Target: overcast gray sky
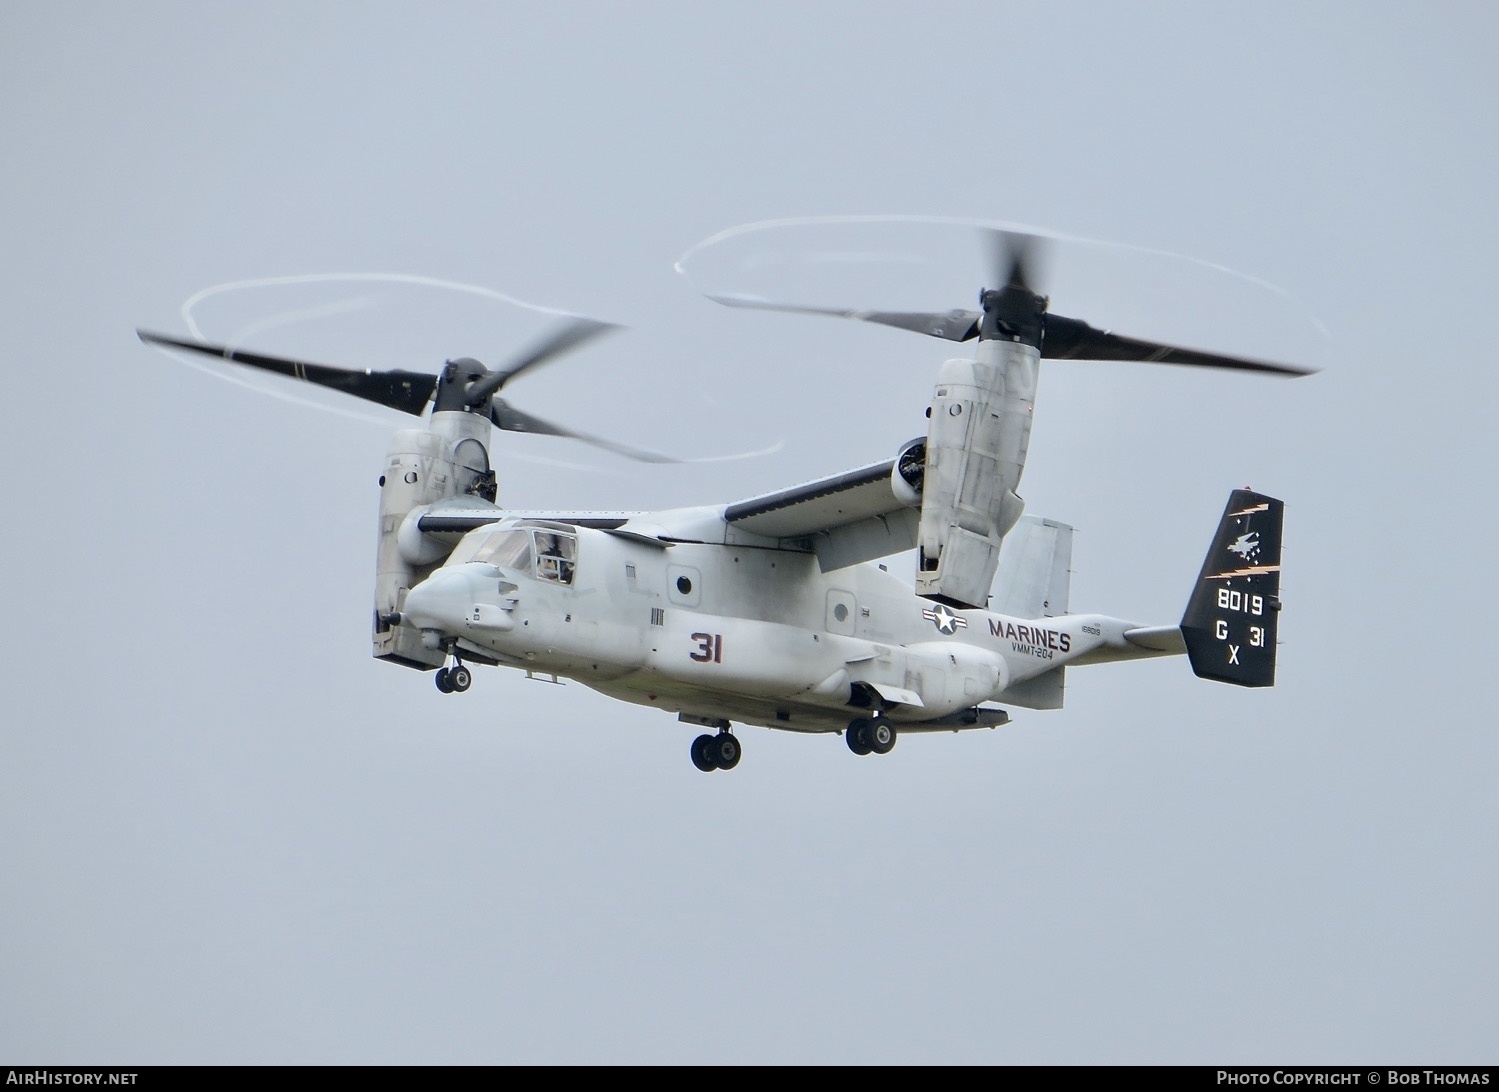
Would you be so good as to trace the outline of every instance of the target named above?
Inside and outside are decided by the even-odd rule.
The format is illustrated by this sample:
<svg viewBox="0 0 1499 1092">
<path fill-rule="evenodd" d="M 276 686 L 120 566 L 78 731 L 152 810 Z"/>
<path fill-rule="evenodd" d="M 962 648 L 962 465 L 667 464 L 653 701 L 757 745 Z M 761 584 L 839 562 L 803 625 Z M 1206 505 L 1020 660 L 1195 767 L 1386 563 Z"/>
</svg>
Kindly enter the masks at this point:
<svg viewBox="0 0 1499 1092">
<path fill-rule="evenodd" d="M 1492 659 L 1493 432 L 1499 17 L 1487 4 L 869 4 L 9 4 L 0 9 L 0 293 L 12 478 L 1 548 L 9 581 L 0 759 L 0 1060 L 7 1062 L 1493 1062 L 1499 1011 Z M 633 326 L 515 387 L 518 404 L 623 441 L 698 456 L 784 445 L 761 459 L 645 469 L 542 437 L 500 439 L 501 501 L 518 506 L 639 508 L 733 500 L 888 456 L 917 432 L 936 367 L 952 347 L 896 331 L 716 308 L 671 266 L 692 244 L 731 225 L 775 217 L 889 212 L 1006 220 L 1197 257 L 1281 286 L 1289 301 L 1227 277 L 1100 272 L 1086 255 L 1056 272 L 1056 308 L 1123 330 L 1223 350 L 1313 356 L 1326 372 L 1295 383 L 1158 368 L 1057 363 L 1045 368 L 1025 491 L 1030 510 L 1076 524 L 1073 606 L 1162 623 L 1177 618 L 1228 488 L 1249 484 L 1288 502 L 1280 685 L 1255 693 L 1197 681 L 1179 659 L 1073 671 L 1065 711 L 1020 714 L 1006 730 L 906 739 L 887 760 L 855 760 L 840 741 L 742 729 L 746 758 L 733 774 L 700 775 L 687 760 L 691 731 L 663 714 L 485 669 L 463 699 L 367 655 L 377 476 L 390 427 L 320 412 L 227 384 L 135 342 L 135 325 L 185 333 L 181 304 L 207 286 L 271 277 L 350 271 L 442 278 Z M 194 311 L 205 333 L 335 363 L 432 369 L 456 354 L 497 361 L 541 328 L 535 313 L 476 295 L 370 282 L 237 290 Z M 971 306 L 976 266 L 894 274 L 914 306 Z"/>
</svg>

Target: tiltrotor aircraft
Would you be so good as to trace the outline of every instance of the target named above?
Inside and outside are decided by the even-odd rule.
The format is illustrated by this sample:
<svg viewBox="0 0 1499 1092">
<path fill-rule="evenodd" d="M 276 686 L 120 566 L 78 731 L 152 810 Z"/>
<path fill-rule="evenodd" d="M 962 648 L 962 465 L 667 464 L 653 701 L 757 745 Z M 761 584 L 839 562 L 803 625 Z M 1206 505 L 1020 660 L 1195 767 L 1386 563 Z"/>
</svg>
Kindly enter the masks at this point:
<svg viewBox="0 0 1499 1092">
<path fill-rule="evenodd" d="M 396 431 L 382 473 L 373 632 L 374 657 L 434 674 L 443 694 L 469 690 L 472 664 L 513 667 L 536 675 L 574 679 L 611 697 L 675 712 L 680 721 L 704 728 L 689 750 L 700 770 L 733 769 L 742 757 L 733 722 L 806 733 L 841 733 L 854 754 L 889 753 L 900 734 L 999 726 L 1010 721 L 1009 707 L 1060 709 L 1067 667 L 1184 653 L 1200 677 L 1255 688 L 1274 684 L 1283 502 L 1245 489 L 1232 492 L 1179 625 L 1147 625 L 1069 610 L 1070 526 L 1023 514 L 1017 488 L 1025 464 L 1040 360 L 1044 358 L 1160 362 L 1298 375 L 1308 370 L 1122 337 L 1050 312 L 1026 274 L 1035 243 L 1029 236 L 998 232 L 998 286 L 981 290 L 979 312 L 922 313 L 821 311 L 975 344 L 973 355 L 943 364 L 931 397 L 927 435 L 904 444 L 893 459 L 734 503 L 642 513 L 516 512 L 500 508 L 488 451 L 491 428 L 577 438 L 638 459 L 659 457 L 565 429 L 516 409 L 499 396 L 506 383 L 611 328 L 606 324 L 574 318 L 526 354 L 493 371 L 469 357 L 448 361 L 441 373 L 351 371 L 141 331 L 141 340 L 283 374 L 426 418 L 425 427 Z M 915 548 L 915 589 L 878 560 Z M 723 298 L 730 305 L 813 311 Z"/>
</svg>

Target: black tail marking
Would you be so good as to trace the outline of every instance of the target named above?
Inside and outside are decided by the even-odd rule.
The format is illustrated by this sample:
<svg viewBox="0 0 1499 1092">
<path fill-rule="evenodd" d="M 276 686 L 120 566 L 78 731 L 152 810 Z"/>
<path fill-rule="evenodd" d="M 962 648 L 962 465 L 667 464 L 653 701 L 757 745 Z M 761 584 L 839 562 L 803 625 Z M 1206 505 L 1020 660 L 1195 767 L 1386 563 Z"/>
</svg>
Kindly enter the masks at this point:
<svg viewBox="0 0 1499 1092">
<path fill-rule="evenodd" d="M 1180 624 L 1191 665 L 1197 676 L 1248 687 L 1265 687 L 1274 685 L 1278 621 L 1283 509 L 1282 501 L 1246 490 L 1233 491 Z"/>
</svg>

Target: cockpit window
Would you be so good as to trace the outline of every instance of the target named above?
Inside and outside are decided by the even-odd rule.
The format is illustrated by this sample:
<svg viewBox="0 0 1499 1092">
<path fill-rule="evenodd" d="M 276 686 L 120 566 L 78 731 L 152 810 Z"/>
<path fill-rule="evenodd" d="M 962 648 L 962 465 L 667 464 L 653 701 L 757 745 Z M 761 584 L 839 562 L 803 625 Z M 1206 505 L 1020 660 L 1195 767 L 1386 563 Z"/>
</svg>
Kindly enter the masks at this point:
<svg viewBox="0 0 1499 1092">
<path fill-rule="evenodd" d="M 477 552 L 486 544 L 488 532 L 481 530 L 474 530 L 465 535 L 446 560 L 445 565 L 454 566 L 472 561 Z"/>
<path fill-rule="evenodd" d="M 557 582 L 570 585 L 573 580 L 576 558 L 576 538 L 571 534 L 554 531 L 539 531 L 535 531 L 536 558 L 536 574 L 539 579 Z"/>
<path fill-rule="evenodd" d="M 531 536 L 528 531 L 514 529 L 493 532 L 474 556 L 473 560 L 509 569 L 525 571 L 531 565 Z"/>
<path fill-rule="evenodd" d="M 538 579 L 569 585 L 573 582 L 577 553 L 577 539 L 573 533 L 550 529 L 511 528 L 486 532 L 472 532 L 464 538 L 448 558 L 447 565 L 455 565 L 471 562 L 485 563 L 519 573 L 531 572 Z"/>
</svg>

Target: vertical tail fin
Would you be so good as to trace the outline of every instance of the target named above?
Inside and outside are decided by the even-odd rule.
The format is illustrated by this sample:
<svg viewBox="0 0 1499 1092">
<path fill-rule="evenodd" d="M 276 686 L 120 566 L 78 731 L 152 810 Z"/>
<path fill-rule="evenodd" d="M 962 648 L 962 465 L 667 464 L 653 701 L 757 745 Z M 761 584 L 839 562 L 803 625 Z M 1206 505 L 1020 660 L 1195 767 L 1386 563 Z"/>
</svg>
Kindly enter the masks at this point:
<svg viewBox="0 0 1499 1092">
<path fill-rule="evenodd" d="M 988 605 L 992 612 L 1021 619 L 1043 619 L 1067 614 L 1069 609 L 1073 528 L 1055 521 L 1025 514 L 1003 539 L 998 572 Z M 1062 709 L 1065 695 L 1066 666 L 1057 666 L 1030 678 L 1009 684 L 1004 693 L 1005 703 L 1036 709 Z"/>
<path fill-rule="evenodd" d="M 1233 491 L 1180 625 L 1191 667 L 1199 677 L 1250 687 L 1272 686 L 1274 682 L 1278 620 L 1283 508 L 1282 501 L 1246 490 Z"/>
<path fill-rule="evenodd" d="M 992 587 L 988 603 L 988 610 L 1015 618 L 1036 619 L 1067 614 L 1069 607 L 1073 527 L 1051 520 L 1025 514 L 1006 536 L 1001 547 L 998 575 Z"/>
</svg>

